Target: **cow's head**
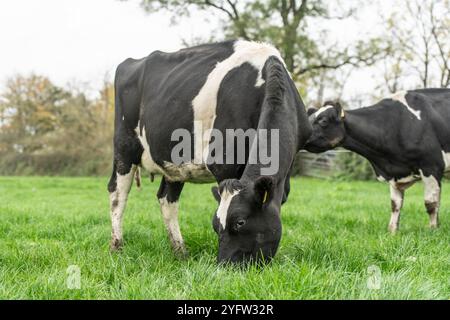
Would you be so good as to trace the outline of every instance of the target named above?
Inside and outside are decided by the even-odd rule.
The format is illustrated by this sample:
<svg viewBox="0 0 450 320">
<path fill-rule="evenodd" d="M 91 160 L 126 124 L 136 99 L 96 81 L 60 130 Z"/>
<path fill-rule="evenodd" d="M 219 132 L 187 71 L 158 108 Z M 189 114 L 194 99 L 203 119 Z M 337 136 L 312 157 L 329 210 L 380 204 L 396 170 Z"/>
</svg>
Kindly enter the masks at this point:
<svg viewBox="0 0 450 320">
<path fill-rule="evenodd" d="M 326 102 L 324 106 L 320 109 L 310 108 L 308 111 L 309 120 L 313 129 L 312 134 L 305 145 L 305 149 L 310 152 L 319 153 L 338 147 L 343 141 L 345 137 L 344 116 L 344 110 L 338 102 Z"/>
<path fill-rule="evenodd" d="M 253 181 L 243 181 L 232 179 L 223 181 L 218 188 L 213 186 L 212 193 L 220 205 L 213 217 L 213 227 L 219 238 L 218 263 L 261 262 L 259 261 L 269 262 L 276 253 L 281 236 L 281 222 L 279 214 L 279 206 L 275 205 L 274 197 L 275 183 L 273 177 L 263 176 Z"/>
</svg>

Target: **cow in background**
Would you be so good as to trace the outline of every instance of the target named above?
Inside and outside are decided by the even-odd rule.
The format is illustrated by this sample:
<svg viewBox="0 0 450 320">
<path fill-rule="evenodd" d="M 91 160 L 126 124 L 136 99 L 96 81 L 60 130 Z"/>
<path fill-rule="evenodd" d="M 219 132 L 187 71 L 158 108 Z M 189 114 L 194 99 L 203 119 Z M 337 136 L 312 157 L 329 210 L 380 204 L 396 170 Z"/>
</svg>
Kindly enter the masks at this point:
<svg viewBox="0 0 450 320">
<path fill-rule="evenodd" d="M 400 211 L 403 204 L 405 190 L 417 181 L 422 180 L 425 187 L 424 197 L 426 210 L 429 216 L 431 229 L 438 227 L 441 189 L 441 180 L 445 172 L 450 171 L 450 89 L 423 89 L 398 93 L 371 106 L 349 111 L 344 111 L 339 103 L 328 102 L 320 109 L 309 109 L 308 113 L 313 132 L 305 147 L 310 152 L 319 153 L 338 147 L 342 147 L 359 154 L 369 160 L 379 180 L 389 182 L 392 210 L 390 222 L 388 227 L 391 232 L 397 231 L 399 227 Z"/>
</svg>

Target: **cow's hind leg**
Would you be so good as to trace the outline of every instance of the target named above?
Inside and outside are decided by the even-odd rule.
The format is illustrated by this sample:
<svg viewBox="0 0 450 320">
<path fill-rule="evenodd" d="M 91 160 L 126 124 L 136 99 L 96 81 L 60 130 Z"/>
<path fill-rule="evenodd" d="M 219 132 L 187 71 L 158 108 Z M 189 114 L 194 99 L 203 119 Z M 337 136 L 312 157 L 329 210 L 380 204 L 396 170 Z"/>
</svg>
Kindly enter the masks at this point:
<svg viewBox="0 0 450 320">
<path fill-rule="evenodd" d="M 113 167 L 113 172 L 108 185 L 108 189 L 110 196 L 110 211 L 112 227 L 111 240 L 110 248 L 113 252 L 121 248 L 123 243 L 123 237 L 122 228 L 123 216 L 127 201 L 129 192 L 132 184 L 136 169 L 136 165 L 128 164 L 130 165 L 119 166 L 119 171 L 117 168 L 116 162 Z"/>
<path fill-rule="evenodd" d="M 390 186 L 391 208 L 391 216 L 389 224 L 388 229 L 391 233 L 395 233 L 398 230 L 399 226 L 400 214 L 404 199 L 404 189 L 402 189 L 395 183 L 391 183 Z"/>
<path fill-rule="evenodd" d="M 437 228 L 439 225 L 439 212 L 441 189 L 441 185 L 440 178 L 437 178 L 432 175 L 427 176 L 422 173 L 422 179 L 424 183 L 424 200 L 426 209 L 429 216 L 429 221 L 430 228 Z"/>
<path fill-rule="evenodd" d="M 178 218 L 178 202 L 184 183 L 178 182 L 168 182 L 163 176 L 157 196 L 160 203 L 161 211 L 171 244 L 176 254 L 182 257 L 187 257 L 187 252 L 182 235 L 180 230 Z"/>
<path fill-rule="evenodd" d="M 401 211 L 404 201 L 405 190 L 414 184 L 414 181 L 406 183 L 399 183 L 392 181 L 390 184 L 391 209 L 391 216 L 388 228 L 389 232 L 393 233 L 393 234 L 397 232 L 399 228 L 399 224 Z"/>
</svg>

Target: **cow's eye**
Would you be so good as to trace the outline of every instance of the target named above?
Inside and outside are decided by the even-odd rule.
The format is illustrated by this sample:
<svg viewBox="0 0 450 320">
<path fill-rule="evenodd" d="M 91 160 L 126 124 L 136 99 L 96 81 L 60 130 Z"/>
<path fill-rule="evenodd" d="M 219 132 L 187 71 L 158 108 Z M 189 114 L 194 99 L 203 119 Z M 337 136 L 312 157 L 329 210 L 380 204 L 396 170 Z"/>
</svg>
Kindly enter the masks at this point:
<svg viewBox="0 0 450 320">
<path fill-rule="evenodd" d="M 243 226 L 245 225 L 246 221 L 245 219 L 240 219 L 236 221 L 236 230 L 238 230 Z"/>
<path fill-rule="evenodd" d="M 319 121 L 319 125 L 322 127 L 326 127 L 328 124 L 328 120 L 326 119 L 322 119 Z"/>
</svg>

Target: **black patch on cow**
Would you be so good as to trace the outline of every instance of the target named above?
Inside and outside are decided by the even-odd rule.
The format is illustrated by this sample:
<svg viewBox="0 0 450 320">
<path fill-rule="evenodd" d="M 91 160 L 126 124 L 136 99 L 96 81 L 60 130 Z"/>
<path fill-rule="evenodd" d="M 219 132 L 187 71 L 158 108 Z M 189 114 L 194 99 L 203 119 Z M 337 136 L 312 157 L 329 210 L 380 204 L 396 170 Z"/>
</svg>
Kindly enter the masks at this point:
<svg viewBox="0 0 450 320">
<path fill-rule="evenodd" d="M 112 202 L 111 204 L 113 209 L 118 206 L 119 201 L 118 200 L 116 197 Z"/>
<path fill-rule="evenodd" d="M 161 180 L 161 181 L 159 189 L 157 193 L 157 198 L 160 199 L 166 198 L 169 203 L 171 203 L 178 202 L 180 195 L 184 185 L 184 183 L 180 182 L 169 182 L 164 176 Z"/>
<path fill-rule="evenodd" d="M 113 168 L 111 177 L 109 181 L 107 189 L 111 193 L 115 191 L 117 187 L 117 174 L 115 161 L 113 164 Z"/>
<path fill-rule="evenodd" d="M 142 77 L 141 85 L 143 89 L 143 98 L 142 108 L 144 108 L 141 123 L 145 127 L 147 140 L 150 146 L 152 159 L 161 167 L 165 161 L 171 162 L 171 151 L 178 141 L 171 141 L 172 132 L 177 129 L 185 129 L 193 133 L 193 121 L 192 102 L 205 83 L 208 76 L 218 63 L 229 57 L 233 52 L 233 42 L 225 42 L 220 44 L 206 45 L 190 48 L 174 53 L 160 53 L 149 56 L 146 61 L 146 71 Z M 194 151 L 194 139 L 191 139 L 191 150 Z M 161 124 L 164 124 L 164 130 L 161 130 Z M 191 152 L 191 158 L 195 157 L 193 152 Z"/>
<path fill-rule="evenodd" d="M 392 212 L 393 212 L 399 209 L 400 208 L 397 208 L 396 202 L 393 200 L 391 200 L 391 208 Z"/>
<path fill-rule="evenodd" d="M 438 205 L 438 202 L 425 202 L 425 206 L 428 214 L 431 214 L 429 215 L 436 213 Z"/>
<path fill-rule="evenodd" d="M 211 189 L 211 191 L 215 199 L 219 204 L 221 199 L 221 198 L 218 187 L 217 186 L 213 186 Z"/>
<path fill-rule="evenodd" d="M 222 81 L 218 92 L 216 112 L 216 119 L 214 123 L 214 129 L 218 130 L 223 133 L 224 140 L 223 143 L 223 157 L 225 163 L 226 161 L 226 147 L 229 137 L 225 134 L 227 129 L 233 128 L 245 130 L 257 127 L 264 95 L 264 84 L 260 87 L 255 87 L 259 71 L 255 69 L 250 63 L 245 63 L 240 66 L 231 70 L 227 74 Z M 240 178 L 245 168 L 245 164 L 237 164 L 237 139 L 234 137 L 234 155 L 233 164 L 214 165 L 208 165 L 209 170 L 221 181 L 225 179 Z M 250 148 L 248 138 L 245 144 L 245 158 L 247 160 Z"/>
</svg>

